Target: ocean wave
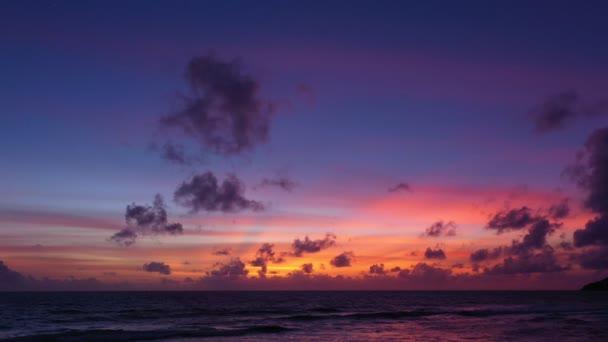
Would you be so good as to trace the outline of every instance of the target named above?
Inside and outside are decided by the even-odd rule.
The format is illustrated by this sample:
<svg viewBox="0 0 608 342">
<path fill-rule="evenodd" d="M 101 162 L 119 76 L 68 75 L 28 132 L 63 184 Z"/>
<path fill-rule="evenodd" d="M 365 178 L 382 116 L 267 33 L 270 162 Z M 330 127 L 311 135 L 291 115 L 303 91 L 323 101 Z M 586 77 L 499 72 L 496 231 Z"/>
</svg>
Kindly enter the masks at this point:
<svg viewBox="0 0 608 342">
<path fill-rule="evenodd" d="M 455 310 L 441 310 L 421 309 L 405 311 L 358 312 L 331 314 L 305 314 L 293 315 L 282 317 L 283 320 L 304 321 L 342 319 L 353 319 L 357 320 L 374 319 L 383 319 L 390 320 L 395 319 L 412 318 L 412 319 L 431 316 L 444 315 L 450 315 L 466 317 L 485 317 L 509 315 L 539 314 L 550 313 L 556 314 L 560 312 L 567 313 L 579 312 L 582 311 L 575 308 L 562 308 L 564 309 L 546 307 L 548 308 L 521 307 L 523 308 L 505 309 L 477 309 Z"/>
<path fill-rule="evenodd" d="M 276 325 L 269 325 L 265 326 L 254 326 L 242 328 L 232 329 L 203 328 L 194 330 L 151 330 L 143 331 L 99 329 L 85 330 L 71 330 L 63 332 L 47 334 L 40 334 L 14 337 L 2 340 L 6 342 L 37 342 L 41 341 L 56 342 L 70 342 L 82 341 L 91 342 L 112 341 L 117 342 L 138 340 L 136 341 L 149 341 L 176 338 L 228 337 L 234 337 L 259 334 L 274 334 L 288 332 L 294 329 Z"/>
</svg>

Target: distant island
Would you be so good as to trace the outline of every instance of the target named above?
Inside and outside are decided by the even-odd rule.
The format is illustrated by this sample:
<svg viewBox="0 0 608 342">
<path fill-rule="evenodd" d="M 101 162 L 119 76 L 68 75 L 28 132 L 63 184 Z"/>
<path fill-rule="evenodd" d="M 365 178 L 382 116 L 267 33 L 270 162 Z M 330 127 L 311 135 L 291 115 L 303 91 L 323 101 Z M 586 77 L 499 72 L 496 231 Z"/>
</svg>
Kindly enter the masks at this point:
<svg viewBox="0 0 608 342">
<path fill-rule="evenodd" d="M 608 278 L 606 278 L 606 279 L 584 285 L 581 289 L 583 291 L 608 291 Z"/>
</svg>

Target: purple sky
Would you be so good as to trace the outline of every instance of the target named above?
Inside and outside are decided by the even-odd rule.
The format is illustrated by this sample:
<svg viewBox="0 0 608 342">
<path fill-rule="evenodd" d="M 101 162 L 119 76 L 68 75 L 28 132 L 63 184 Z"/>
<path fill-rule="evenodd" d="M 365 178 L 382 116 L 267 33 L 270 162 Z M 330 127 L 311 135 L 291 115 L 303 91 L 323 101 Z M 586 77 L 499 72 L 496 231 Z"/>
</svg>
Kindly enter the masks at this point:
<svg viewBox="0 0 608 342">
<path fill-rule="evenodd" d="M 203 288 L 214 285 L 213 272 L 242 259 L 248 274 L 237 274 L 235 284 L 270 281 L 256 287 L 291 287 L 290 278 L 303 276 L 318 288 L 378 287 L 370 278 L 370 267 L 379 263 L 412 271 L 449 270 L 448 288 L 495 288 L 501 283 L 516 288 L 524 276 L 533 288 L 555 287 L 555 279 L 563 279 L 562 288 L 576 288 L 589 279 L 605 276 L 608 268 L 608 226 L 583 231 L 596 237 L 586 244 L 572 234 L 594 217 L 603 218 L 603 208 L 589 204 L 603 196 L 603 145 L 589 137 L 608 123 L 608 27 L 605 23 L 606 3 L 599 1 L 515 1 L 407 2 L 399 1 L 265 2 L 225 1 L 215 4 L 197 1 L 7 1 L 0 4 L 0 159 L 0 260 L 18 274 L 58 279 L 57 287 L 68 286 L 60 280 L 94 278 L 104 286 L 127 283 L 136 288 L 156 288 L 165 275 L 185 286 L 187 277 Z M 184 225 L 179 235 L 125 220 L 125 207 L 132 203 L 151 206 L 156 193 L 161 194 L 170 221 Z M 209 102 L 208 112 L 223 119 L 243 115 L 238 129 L 249 134 L 242 150 L 228 153 L 214 149 L 208 137 L 237 138 L 233 125 L 226 131 L 199 109 L 187 113 L 188 101 L 198 97 Z M 488 225 L 492 218 L 526 206 L 533 217 L 525 226 L 498 232 Z M 587 143 L 589 183 L 578 185 L 563 172 Z M 335 234 L 335 241 L 317 251 L 294 257 L 294 239 L 322 240 L 326 233 Z M 532 248 L 518 255 L 513 239 L 523 244 L 543 218 L 552 225 Z M 211 172 L 220 184 L 213 209 L 209 203 L 212 190 L 195 185 L 196 176 Z M 173 163 L 158 153 L 168 141 L 184 151 L 189 163 Z M 454 222 L 455 234 L 424 237 L 424 231 L 439 221 Z M 122 229 L 137 231 L 137 244 L 119 247 L 110 237 Z M 476 263 L 470 255 L 481 249 L 507 247 L 508 251 L 495 258 Z M 274 243 L 276 258 L 265 257 L 264 267 L 255 262 L 262 243 Z M 567 199 L 570 213 L 562 218 L 550 218 L 550 208 Z M 241 187 L 234 194 L 220 185 L 232 173 Z M 151 262 L 164 262 L 173 272 L 144 272 Z M 353 256 L 349 267 L 335 266 L 332 260 L 351 251 Z M 447 259 L 425 258 L 427 248 L 444 250 Z M 304 263 L 313 263 L 315 272 L 299 274 Z M 267 125 L 267 133 L 246 130 L 257 125 Z M 400 276 L 387 274 L 401 289 Z M 509 260 L 520 267 L 508 272 Z M 175 190 L 185 184 L 183 198 Z M 213 254 L 225 248 L 231 255 Z"/>
</svg>

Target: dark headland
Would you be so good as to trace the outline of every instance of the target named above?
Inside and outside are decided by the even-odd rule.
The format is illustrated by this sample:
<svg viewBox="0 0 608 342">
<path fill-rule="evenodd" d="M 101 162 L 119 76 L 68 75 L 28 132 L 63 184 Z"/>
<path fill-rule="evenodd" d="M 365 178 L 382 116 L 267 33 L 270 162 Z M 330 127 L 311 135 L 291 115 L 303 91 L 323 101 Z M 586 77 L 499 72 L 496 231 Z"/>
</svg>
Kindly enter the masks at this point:
<svg viewBox="0 0 608 342">
<path fill-rule="evenodd" d="M 608 291 L 608 278 L 605 279 L 600 281 L 594 282 L 585 285 L 580 289 L 583 291 Z"/>
</svg>

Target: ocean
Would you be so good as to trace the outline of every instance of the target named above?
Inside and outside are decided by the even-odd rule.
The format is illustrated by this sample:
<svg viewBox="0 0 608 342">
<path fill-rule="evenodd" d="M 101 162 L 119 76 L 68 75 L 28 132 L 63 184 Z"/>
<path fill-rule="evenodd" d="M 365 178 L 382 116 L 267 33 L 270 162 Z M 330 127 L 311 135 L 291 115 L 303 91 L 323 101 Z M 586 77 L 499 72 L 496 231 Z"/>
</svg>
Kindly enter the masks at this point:
<svg viewBox="0 0 608 342">
<path fill-rule="evenodd" d="M 90 292 L 0 293 L 0 340 L 5 341 L 291 341 L 555 341 L 608 341 L 608 293 L 567 291 L 439 291 L 346 291 L 340 292 L 296 291 L 291 292 Z"/>
</svg>

